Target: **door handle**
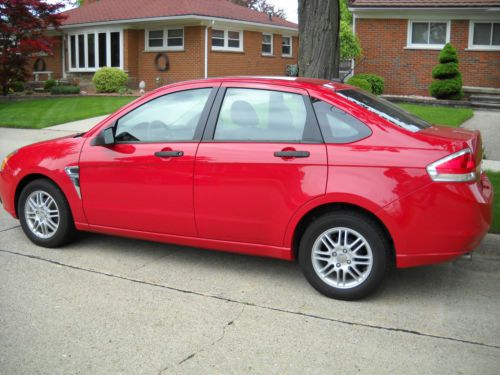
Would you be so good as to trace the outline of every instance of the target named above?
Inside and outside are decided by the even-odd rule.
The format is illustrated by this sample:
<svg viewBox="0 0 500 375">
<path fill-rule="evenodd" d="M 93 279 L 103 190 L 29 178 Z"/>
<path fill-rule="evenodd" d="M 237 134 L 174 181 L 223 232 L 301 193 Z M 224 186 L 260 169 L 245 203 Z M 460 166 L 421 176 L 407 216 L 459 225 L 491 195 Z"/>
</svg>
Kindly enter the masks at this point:
<svg viewBox="0 0 500 375">
<path fill-rule="evenodd" d="M 306 158 L 310 156 L 310 152 L 308 151 L 278 151 L 273 153 L 275 157 L 290 158 Z"/>
<path fill-rule="evenodd" d="M 155 152 L 154 156 L 162 158 L 177 157 L 181 157 L 185 154 L 184 153 L 183 151 L 161 151 L 159 152 Z"/>
</svg>

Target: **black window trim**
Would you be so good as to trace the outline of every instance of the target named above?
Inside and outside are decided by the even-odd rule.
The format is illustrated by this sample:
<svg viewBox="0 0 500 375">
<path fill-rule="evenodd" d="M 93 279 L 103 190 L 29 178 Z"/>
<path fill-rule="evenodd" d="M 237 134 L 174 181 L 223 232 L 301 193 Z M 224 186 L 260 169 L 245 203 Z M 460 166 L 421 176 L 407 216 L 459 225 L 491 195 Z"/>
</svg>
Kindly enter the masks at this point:
<svg viewBox="0 0 500 375">
<path fill-rule="evenodd" d="M 208 117 L 218 91 L 220 84 L 203 87 L 196 87 L 169 92 L 155 97 L 145 102 L 124 114 L 117 119 L 113 121 L 112 125 L 104 128 L 113 127 L 113 135 L 116 136 L 116 131 L 119 120 L 133 111 L 152 101 L 171 94 L 187 91 L 202 89 L 211 89 L 211 91 L 204 107 L 194 133 L 193 140 L 177 140 L 171 141 L 167 140 L 157 141 L 116 141 L 116 144 L 154 144 L 177 143 L 192 143 L 201 141 Z M 100 132 L 95 139 L 99 136 Z"/>
<path fill-rule="evenodd" d="M 202 137 L 201 142 L 208 143 L 275 143 L 298 144 L 320 144 L 324 143 L 321 131 L 313 109 L 309 95 L 297 93 L 292 91 L 288 91 L 285 87 L 275 87 L 271 88 L 230 86 L 225 86 L 220 88 L 212 106 L 206 127 Z M 306 110 L 306 122 L 304 130 L 304 134 L 309 131 L 311 137 L 310 139 L 298 141 L 282 140 L 216 140 L 214 139 L 216 127 L 227 89 L 245 89 L 271 91 L 275 91 L 299 95 L 302 96 Z"/>
</svg>

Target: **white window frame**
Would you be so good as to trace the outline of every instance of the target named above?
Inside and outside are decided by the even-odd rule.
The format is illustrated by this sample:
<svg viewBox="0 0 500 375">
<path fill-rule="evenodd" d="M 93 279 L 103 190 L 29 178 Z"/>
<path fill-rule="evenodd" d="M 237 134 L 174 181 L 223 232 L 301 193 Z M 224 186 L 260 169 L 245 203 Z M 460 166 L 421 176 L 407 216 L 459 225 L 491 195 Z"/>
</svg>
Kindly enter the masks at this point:
<svg viewBox="0 0 500 375">
<path fill-rule="evenodd" d="M 167 28 L 155 28 L 147 29 L 145 33 L 145 51 L 184 51 L 185 45 L 185 31 L 184 27 L 169 27 Z M 182 46 L 168 46 L 168 38 L 169 40 L 168 34 L 169 30 L 182 30 Z M 149 47 L 149 35 L 150 31 L 163 31 L 163 45 L 160 47 Z"/>
<path fill-rule="evenodd" d="M 244 50 L 243 42 L 244 42 L 243 34 L 243 30 L 222 28 L 215 27 L 211 29 L 213 30 L 224 31 L 224 45 L 223 47 L 219 46 L 211 46 L 212 51 L 216 51 L 237 52 L 243 52 Z M 228 40 L 229 42 L 229 38 L 228 36 L 229 32 L 238 32 L 239 34 L 239 42 L 240 46 L 237 48 L 233 47 L 229 47 Z M 211 33 L 210 39 L 211 41 L 213 37 L 213 33 Z"/>
<path fill-rule="evenodd" d="M 281 55 L 284 57 L 293 57 L 293 37 L 288 35 L 282 35 L 281 51 Z M 282 46 L 283 48 L 283 43 L 285 38 L 289 38 L 290 42 L 290 53 L 288 54 L 284 54 L 283 51 Z"/>
<path fill-rule="evenodd" d="M 99 68 L 99 39 L 98 35 L 101 33 L 106 33 L 106 66 L 111 67 L 111 33 L 115 32 L 119 32 L 120 56 L 119 55 L 120 65 L 116 68 L 124 69 L 124 45 L 123 28 L 112 29 L 108 28 L 106 29 L 102 29 L 82 30 L 71 32 L 67 34 L 68 56 L 68 72 L 96 72 Z M 94 43 L 95 67 L 88 67 L 88 34 L 94 34 Z M 84 35 L 84 67 L 79 67 L 79 35 Z M 76 67 L 72 67 L 73 62 L 71 56 L 72 55 L 71 40 L 72 35 L 75 37 L 75 53 Z"/>
<path fill-rule="evenodd" d="M 263 56 L 273 56 L 274 54 L 274 34 L 270 33 L 262 33 L 261 53 L 262 55 Z M 264 43 L 264 36 L 270 36 L 271 40 L 270 44 L 271 48 L 271 52 L 269 53 L 262 52 L 262 45 L 269 45 L 269 43 Z"/>
<path fill-rule="evenodd" d="M 414 19 L 408 20 L 407 35 L 407 44 L 406 49 L 420 49 L 437 50 L 441 50 L 445 44 L 450 42 L 451 24 L 451 20 L 424 20 Z M 413 23 L 429 23 L 429 39 L 430 37 L 430 23 L 446 23 L 446 39 L 444 44 L 430 44 L 412 43 L 412 37 Z"/>
<path fill-rule="evenodd" d="M 473 50 L 499 51 L 500 51 L 500 44 L 499 46 L 491 45 L 493 44 L 487 45 L 474 45 L 473 43 L 474 29 L 474 25 L 477 23 L 488 23 L 492 24 L 496 23 L 500 24 L 500 20 L 480 20 L 474 21 L 470 20 L 469 23 L 469 36 L 468 49 Z M 491 34 L 490 43 L 492 43 L 493 33 L 493 29 L 491 29 Z"/>
</svg>

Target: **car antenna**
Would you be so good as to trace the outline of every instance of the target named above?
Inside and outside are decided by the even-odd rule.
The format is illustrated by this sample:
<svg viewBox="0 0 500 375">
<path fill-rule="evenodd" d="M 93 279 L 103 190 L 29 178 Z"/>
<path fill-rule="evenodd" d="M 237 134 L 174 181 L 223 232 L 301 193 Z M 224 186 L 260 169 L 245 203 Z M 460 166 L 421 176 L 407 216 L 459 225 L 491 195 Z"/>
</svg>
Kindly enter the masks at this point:
<svg viewBox="0 0 500 375">
<path fill-rule="evenodd" d="M 345 79 L 353 72 L 355 68 L 359 67 L 366 59 L 366 57 L 363 57 L 362 59 L 349 70 L 347 74 L 346 73 L 343 77 L 336 79 L 332 79 L 332 81 L 343 83 L 344 83 Z"/>
</svg>

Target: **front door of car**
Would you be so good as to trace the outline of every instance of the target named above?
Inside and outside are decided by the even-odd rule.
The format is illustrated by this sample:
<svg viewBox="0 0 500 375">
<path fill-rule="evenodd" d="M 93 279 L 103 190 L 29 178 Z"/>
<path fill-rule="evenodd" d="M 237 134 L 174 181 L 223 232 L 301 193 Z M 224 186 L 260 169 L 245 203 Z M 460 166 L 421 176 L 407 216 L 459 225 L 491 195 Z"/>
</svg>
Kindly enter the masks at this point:
<svg viewBox="0 0 500 375">
<path fill-rule="evenodd" d="M 83 207 L 89 224 L 94 226 L 187 236 L 196 236 L 193 208 L 193 172 L 196 152 L 216 89 L 212 87 L 195 87 L 158 96 L 135 108 L 119 118 L 114 124 L 114 145 L 95 145 L 95 140 L 87 141 L 82 152 L 80 162 L 80 181 Z"/>
<path fill-rule="evenodd" d="M 307 92 L 302 90 L 270 85 L 240 84 L 224 83 L 219 91 L 196 157 L 194 194 L 195 214 L 199 236 L 203 238 L 277 246 L 282 246 L 286 227 L 296 210 L 310 200 L 325 193 L 327 174 L 327 155 Z"/>
</svg>

